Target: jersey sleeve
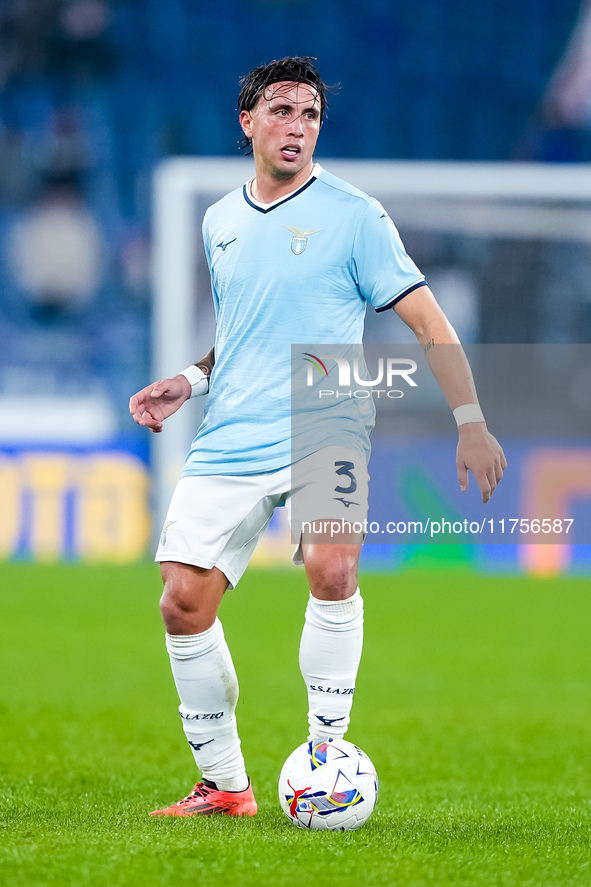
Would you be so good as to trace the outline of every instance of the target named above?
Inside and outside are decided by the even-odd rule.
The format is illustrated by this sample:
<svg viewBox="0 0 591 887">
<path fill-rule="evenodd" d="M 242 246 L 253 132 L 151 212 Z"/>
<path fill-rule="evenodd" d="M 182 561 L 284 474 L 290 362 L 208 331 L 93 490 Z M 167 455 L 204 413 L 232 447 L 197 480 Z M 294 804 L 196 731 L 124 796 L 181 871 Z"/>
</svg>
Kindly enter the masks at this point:
<svg viewBox="0 0 591 887">
<path fill-rule="evenodd" d="M 210 219 L 209 215 L 210 209 L 208 208 L 205 213 L 202 225 L 202 239 L 207 263 L 210 276 L 210 282 L 215 312 L 217 313 L 219 305 L 219 301 L 217 293 L 215 289 L 212 271 L 212 251 L 211 244 Z"/>
<path fill-rule="evenodd" d="M 210 209 L 208 208 L 205 213 L 202 224 L 202 239 L 207 262 L 210 273 L 211 273 L 211 240 L 209 220 L 209 215 Z"/>
<path fill-rule="evenodd" d="M 425 278 L 406 252 L 394 223 L 379 202 L 374 200 L 366 208 L 360 220 L 354 239 L 352 259 L 352 267 L 360 293 L 377 311 L 384 311 L 392 307 L 407 294 L 425 283 Z"/>
</svg>

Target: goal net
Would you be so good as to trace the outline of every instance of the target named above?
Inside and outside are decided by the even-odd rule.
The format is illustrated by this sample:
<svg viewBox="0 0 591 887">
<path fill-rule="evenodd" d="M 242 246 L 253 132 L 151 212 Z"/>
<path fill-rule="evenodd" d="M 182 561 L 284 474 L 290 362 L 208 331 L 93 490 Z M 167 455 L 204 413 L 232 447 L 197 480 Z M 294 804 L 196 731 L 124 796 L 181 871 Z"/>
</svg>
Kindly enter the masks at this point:
<svg viewBox="0 0 591 887">
<path fill-rule="evenodd" d="M 591 341 L 591 170 L 585 165 L 499 164 L 321 160 L 322 167 L 379 199 L 397 225 L 408 252 L 422 271 L 463 342 L 484 344 L 583 343 Z M 201 240 L 201 223 L 206 207 L 253 175 L 252 164 L 243 158 L 176 158 L 163 162 L 156 171 L 154 189 L 153 378 L 168 376 L 203 356 L 213 344 L 215 328 L 208 273 Z M 156 529 L 160 526 L 190 442 L 200 421 L 203 403 L 195 399 L 167 421 L 165 432 L 152 438 L 153 508 Z M 367 312 L 365 343 L 413 343 L 413 335 L 392 313 Z M 591 410 L 591 381 L 579 383 L 578 408 Z"/>
</svg>

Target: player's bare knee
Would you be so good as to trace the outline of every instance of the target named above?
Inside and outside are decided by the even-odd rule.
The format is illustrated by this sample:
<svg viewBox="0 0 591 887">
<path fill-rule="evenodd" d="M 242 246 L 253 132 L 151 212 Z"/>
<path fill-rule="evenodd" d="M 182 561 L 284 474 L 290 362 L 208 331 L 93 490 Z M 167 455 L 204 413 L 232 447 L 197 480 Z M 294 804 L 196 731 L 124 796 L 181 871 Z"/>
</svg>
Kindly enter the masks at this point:
<svg viewBox="0 0 591 887">
<path fill-rule="evenodd" d="M 160 602 L 160 610 L 167 633 L 176 635 L 187 634 L 198 634 L 211 628 L 217 615 L 217 606 L 212 606 L 211 602 L 191 598 L 185 595 L 176 595 L 165 587 Z"/>
<path fill-rule="evenodd" d="M 343 600 L 354 594 L 357 586 L 357 556 L 336 556 L 336 551 L 334 557 L 326 556 L 309 559 L 306 563 L 307 572 L 311 590 L 313 596 L 326 600 Z"/>
<path fill-rule="evenodd" d="M 164 588 L 160 601 L 160 609 L 165 628 L 169 634 L 196 634 L 207 630 L 214 623 L 219 605 L 227 583 L 222 582 L 218 571 L 167 563 L 161 565 Z"/>
<path fill-rule="evenodd" d="M 160 611 L 164 622 L 168 629 L 168 624 L 174 622 L 182 621 L 188 616 L 192 615 L 195 608 L 191 599 L 181 593 L 172 586 L 167 584 L 164 588 L 160 601 Z"/>
</svg>

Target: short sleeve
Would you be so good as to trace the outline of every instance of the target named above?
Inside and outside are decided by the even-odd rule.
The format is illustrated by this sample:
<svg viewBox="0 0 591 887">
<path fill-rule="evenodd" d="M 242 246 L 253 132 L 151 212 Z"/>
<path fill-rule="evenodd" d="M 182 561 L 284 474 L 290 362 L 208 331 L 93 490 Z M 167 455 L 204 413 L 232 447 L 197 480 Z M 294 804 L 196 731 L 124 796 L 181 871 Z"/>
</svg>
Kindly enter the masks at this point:
<svg viewBox="0 0 591 887">
<path fill-rule="evenodd" d="M 209 219 L 209 207 L 205 213 L 202 224 L 202 239 L 207 262 L 210 273 L 211 273 L 211 247 L 210 242 Z"/>
<path fill-rule="evenodd" d="M 219 306 L 219 299 L 217 294 L 215 285 L 212 265 L 213 261 L 211 243 L 211 237 L 209 221 L 209 207 L 205 213 L 202 225 L 202 240 L 210 277 L 210 283 L 215 312 L 217 313 Z"/>
<path fill-rule="evenodd" d="M 360 293 L 377 311 L 384 311 L 390 308 L 407 294 L 425 283 L 425 278 L 406 252 L 394 223 L 378 200 L 373 200 L 367 207 L 360 220 L 354 239 L 352 260 L 353 270 Z"/>
</svg>

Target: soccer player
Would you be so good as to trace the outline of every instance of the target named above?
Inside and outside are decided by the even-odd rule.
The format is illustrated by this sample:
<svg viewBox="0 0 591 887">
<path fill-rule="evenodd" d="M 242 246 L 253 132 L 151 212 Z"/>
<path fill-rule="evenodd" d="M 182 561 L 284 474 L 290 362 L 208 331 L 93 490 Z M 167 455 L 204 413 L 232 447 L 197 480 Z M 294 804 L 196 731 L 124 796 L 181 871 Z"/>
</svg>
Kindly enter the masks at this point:
<svg viewBox="0 0 591 887">
<path fill-rule="evenodd" d="M 367 302 L 379 312 L 392 308 L 416 335 L 460 428 L 456 464 L 461 488 L 466 490 L 471 470 L 487 503 L 507 466 L 502 449 L 485 425 L 468 363 L 453 330 L 405 249 L 391 220 L 377 201 L 323 170 L 312 158 L 326 109 L 326 88 L 310 58 L 288 58 L 254 69 L 241 82 L 238 113 L 246 144 L 254 153 L 255 178 L 208 209 L 202 226 L 217 318 L 215 347 L 203 360 L 173 378 L 158 381 L 131 397 L 130 410 L 136 422 L 155 432 L 189 397 L 209 392 L 204 419 L 191 446 L 164 525 L 157 555 L 164 583 L 161 609 L 183 727 L 202 778 L 187 797 L 152 815 L 188 816 L 198 814 L 255 815 L 257 807 L 241 751 L 235 715 L 238 692 L 236 675 L 217 612 L 224 592 L 237 584 L 277 505 L 292 505 L 292 530 L 300 543 L 293 560 L 304 565 L 310 589 L 300 649 L 300 665 L 309 695 L 309 738 L 340 737 L 347 729 L 362 645 L 363 603 L 356 581 L 362 537 L 345 531 L 331 542 L 300 533 L 302 515 L 310 520 L 344 517 L 343 506 L 357 509 L 355 521 L 366 513 L 368 440 L 374 406 L 356 401 L 330 415 L 337 421 L 313 422 L 298 444 L 295 465 L 291 442 L 290 387 L 292 343 L 339 343 L 347 348 L 361 342 Z"/>
</svg>

